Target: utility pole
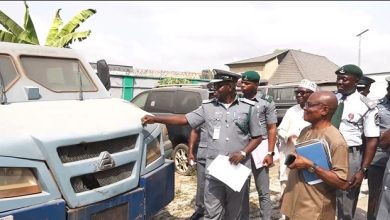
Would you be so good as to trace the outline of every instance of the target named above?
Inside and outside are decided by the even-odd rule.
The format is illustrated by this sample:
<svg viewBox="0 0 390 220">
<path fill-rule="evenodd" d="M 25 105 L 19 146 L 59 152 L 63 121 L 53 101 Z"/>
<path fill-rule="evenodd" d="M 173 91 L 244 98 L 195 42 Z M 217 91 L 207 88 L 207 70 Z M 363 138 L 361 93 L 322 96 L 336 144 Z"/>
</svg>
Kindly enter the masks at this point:
<svg viewBox="0 0 390 220">
<path fill-rule="evenodd" d="M 359 37 L 359 44 L 358 59 L 358 65 L 360 68 L 361 53 L 361 38 L 362 34 L 366 33 L 369 29 L 367 29 L 365 30 L 355 36 L 358 37 Z"/>
</svg>

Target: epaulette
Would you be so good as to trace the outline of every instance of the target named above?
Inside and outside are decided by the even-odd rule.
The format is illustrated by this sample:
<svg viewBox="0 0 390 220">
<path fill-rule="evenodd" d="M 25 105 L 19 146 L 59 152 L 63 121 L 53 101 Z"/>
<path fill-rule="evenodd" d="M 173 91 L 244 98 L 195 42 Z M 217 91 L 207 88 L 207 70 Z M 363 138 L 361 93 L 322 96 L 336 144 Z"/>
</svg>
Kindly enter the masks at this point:
<svg viewBox="0 0 390 220">
<path fill-rule="evenodd" d="M 250 99 L 243 98 L 239 98 L 239 101 L 246 103 L 250 105 L 255 106 L 256 102 L 254 101 L 248 100 Z"/>
<path fill-rule="evenodd" d="M 205 99 L 207 100 L 202 100 L 202 104 L 206 104 L 210 103 L 214 101 L 214 99 Z"/>
<path fill-rule="evenodd" d="M 374 101 L 370 99 L 365 96 L 361 95 L 360 98 L 361 101 L 365 104 L 366 104 L 366 106 L 370 109 L 372 109 L 376 107 L 377 103 Z"/>
<path fill-rule="evenodd" d="M 261 99 L 265 100 L 270 103 L 273 101 L 273 97 L 265 94 L 264 93 L 261 97 Z"/>
</svg>

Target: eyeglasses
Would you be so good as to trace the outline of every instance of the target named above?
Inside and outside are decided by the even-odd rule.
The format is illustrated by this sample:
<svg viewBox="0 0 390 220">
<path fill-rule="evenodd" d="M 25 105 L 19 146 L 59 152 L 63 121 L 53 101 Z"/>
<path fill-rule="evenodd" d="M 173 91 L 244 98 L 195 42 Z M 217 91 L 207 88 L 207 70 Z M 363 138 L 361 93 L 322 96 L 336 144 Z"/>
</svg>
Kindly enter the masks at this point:
<svg viewBox="0 0 390 220">
<path fill-rule="evenodd" d="M 301 94 L 300 95 L 302 96 L 308 93 L 311 93 L 309 94 L 314 93 L 312 91 L 308 90 L 296 90 L 294 91 L 295 95 Z"/>
<path fill-rule="evenodd" d="M 304 106 L 306 108 L 311 108 L 319 105 L 324 106 L 324 104 L 320 103 L 314 103 L 306 102 Z"/>
<path fill-rule="evenodd" d="M 220 83 L 215 83 L 212 85 L 215 92 L 216 89 L 217 90 L 225 85 L 229 84 L 225 82 L 218 82 Z"/>
</svg>

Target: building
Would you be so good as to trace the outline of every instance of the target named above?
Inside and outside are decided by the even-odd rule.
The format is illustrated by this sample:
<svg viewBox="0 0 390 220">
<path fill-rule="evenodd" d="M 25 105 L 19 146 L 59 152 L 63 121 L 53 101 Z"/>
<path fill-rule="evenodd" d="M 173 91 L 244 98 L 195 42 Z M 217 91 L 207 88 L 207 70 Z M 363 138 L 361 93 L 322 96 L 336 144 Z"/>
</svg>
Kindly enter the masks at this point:
<svg viewBox="0 0 390 220">
<path fill-rule="evenodd" d="M 209 82 L 209 79 L 201 79 L 202 73 L 190 72 L 167 71 L 165 70 L 156 70 L 133 68 L 133 66 L 118 65 L 112 64 L 108 64 L 109 68 L 110 74 L 111 87 L 110 92 L 113 97 L 121 98 L 127 100 L 131 100 L 135 96 L 141 92 L 155 87 L 159 84 L 159 80 L 169 77 L 176 78 L 185 79 L 189 80 L 193 84 L 199 84 L 203 83 L 205 84 Z M 92 68 L 96 71 L 97 67 L 96 63 L 90 63 Z"/>
<path fill-rule="evenodd" d="M 257 57 L 234 62 L 226 64 L 232 72 L 243 72 L 249 70 L 254 70 L 259 72 L 262 79 L 268 80 L 268 83 L 274 85 L 284 83 L 298 82 L 305 78 L 320 83 L 324 83 L 335 84 L 336 76 L 334 72 L 340 67 L 323 56 L 309 53 L 298 50 L 288 49 L 286 50 L 277 50 L 273 53 Z"/>
</svg>

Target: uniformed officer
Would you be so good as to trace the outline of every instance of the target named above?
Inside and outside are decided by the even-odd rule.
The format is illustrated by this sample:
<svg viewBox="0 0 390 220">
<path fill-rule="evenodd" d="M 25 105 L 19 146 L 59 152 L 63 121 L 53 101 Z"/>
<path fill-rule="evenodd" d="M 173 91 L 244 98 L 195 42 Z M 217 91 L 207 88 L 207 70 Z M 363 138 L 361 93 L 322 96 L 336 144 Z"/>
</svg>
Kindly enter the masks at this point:
<svg viewBox="0 0 390 220">
<path fill-rule="evenodd" d="M 275 108 L 275 104 L 270 96 L 256 92 L 259 85 L 260 75 L 255 71 L 247 71 L 242 74 L 241 81 L 241 88 L 244 98 L 255 101 L 256 113 L 260 120 L 260 125 L 265 134 L 262 138 L 262 143 L 257 147 L 267 147 L 268 152 L 263 161 L 262 162 L 262 167 L 256 169 L 255 163 L 252 157 L 252 171 L 255 181 L 255 183 L 259 198 L 260 210 L 260 218 L 263 220 L 271 220 L 272 202 L 270 197 L 269 182 L 269 168 L 273 163 L 274 150 L 276 139 L 276 128 L 277 118 Z M 249 193 L 248 196 L 244 201 L 243 206 L 243 213 L 245 217 L 247 214 L 249 219 L 249 209 L 245 211 L 245 208 L 249 208 Z"/>
<path fill-rule="evenodd" d="M 365 96 L 367 96 L 370 92 L 370 90 L 371 84 L 375 82 L 375 80 L 371 78 L 366 76 L 362 76 L 362 77 L 359 81 L 357 85 L 357 88 L 358 92 Z"/>
<path fill-rule="evenodd" d="M 255 103 L 249 100 L 238 98 L 235 90 L 237 81 L 240 75 L 231 72 L 220 70 L 214 70 L 216 73 L 212 82 L 214 86 L 216 99 L 205 102 L 197 109 L 185 115 L 159 116 L 153 116 L 147 115 L 142 118 L 142 124 L 158 123 L 182 125 L 189 124 L 193 129 L 204 123 L 207 131 L 206 168 L 219 155 L 224 155 L 229 156 L 229 161 L 233 164 L 241 163 L 250 168 L 249 154 L 260 144 L 262 132 L 259 126 L 259 120 L 256 114 Z M 240 192 L 236 192 L 222 182 L 210 175 L 206 169 L 206 175 L 204 199 L 205 205 L 207 212 L 205 219 L 241 219 L 241 204 L 243 200 L 244 193 L 248 193 L 247 184 L 244 184 Z"/>
<path fill-rule="evenodd" d="M 382 203 L 380 204 L 378 199 L 380 196 L 381 190 L 383 190 L 383 196 L 387 195 L 387 199 L 389 199 L 389 195 L 387 193 L 387 187 L 389 187 L 389 182 L 388 175 L 390 170 L 390 166 L 389 164 L 386 171 L 386 163 L 389 158 L 389 154 L 388 149 L 384 149 L 378 146 L 375 156 L 368 170 L 368 178 L 369 194 L 367 214 L 367 220 L 384 219 L 389 219 L 390 217 L 388 213 L 390 207 L 386 205 L 386 216 L 382 209 L 382 215 L 377 217 L 375 212 Z M 388 82 L 387 93 L 383 98 L 378 100 L 378 108 L 380 133 L 381 133 L 380 139 L 382 139 L 383 134 L 390 129 L 390 77 L 387 77 L 386 80 Z M 383 182 L 386 186 L 382 188 L 382 187 Z M 387 176 L 383 179 L 385 172 Z M 385 205 L 386 201 L 383 201 L 383 205 Z"/>
<path fill-rule="evenodd" d="M 195 203 L 196 209 L 190 218 L 190 220 L 197 220 L 202 218 L 206 213 L 204 202 L 204 194 L 205 176 L 206 154 L 207 145 L 208 141 L 207 136 L 207 131 L 204 123 L 198 127 L 200 128 L 195 128 L 191 130 L 190 136 L 188 141 L 188 145 L 189 149 L 188 152 L 188 156 L 189 164 L 196 164 L 197 180 L 197 187 L 195 199 Z M 214 91 L 209 89 L 209 99 L 214 98 Z M 209 100 L 205 100 L 204 102 L 209 102 Z"/>
<path fill-rule="evenodd" d="M 374 156 L 379 135 L 378 116 L 378 110 L 375 103 L 359 93 L 356 89 L 359 81 L 363 74 L 362 70 L 358 66 L 351 64 L 347 64 L 336 70 L 337 80 L 337 97 L 339 101 L 338 107 L 332 118 L 332 124 L 339 129 L 346 141 L 349 147 L 349 171 L 348 178 L 350 185 L 349 189 L 346 191 L 337 190 L 337 215 L 338 219 L 348 220 L 352 219 L 355 213 L 358 197 L 360 190 L 361 183 Z M 362 142 L 362 137 L 363 131 L 365 136 L 366 144 L 363 155 Z"/>
</svg>

